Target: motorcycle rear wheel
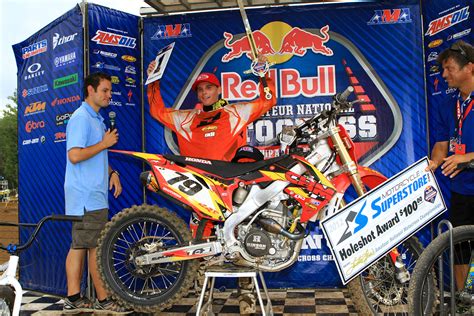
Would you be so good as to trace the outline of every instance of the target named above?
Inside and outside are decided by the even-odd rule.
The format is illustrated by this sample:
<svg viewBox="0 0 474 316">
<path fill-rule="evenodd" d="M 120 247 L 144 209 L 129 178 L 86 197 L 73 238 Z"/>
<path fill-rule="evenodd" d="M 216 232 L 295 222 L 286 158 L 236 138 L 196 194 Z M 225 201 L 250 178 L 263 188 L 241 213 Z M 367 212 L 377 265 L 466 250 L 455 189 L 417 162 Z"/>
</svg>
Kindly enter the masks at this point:
<svg viewBox="0 0 474 316">
<path fill-rule="evenodd" d="M 166 209 L 146 204 L 125 209 L 115 215 L 102 231 L 97 250 L 97 260 L 99 272 L 107 290 L 114 300 L 121 305 L 139 312 L 159 312 L 170 307 L 181 299 L 188 291 L 192 284 L 198 268 L 198 260 L 181 261 L 143 266 L 136 266 L 134 258 L 148 253 L 146 248 L 158 243 L 158 251 L 188 245 L 192 238 L 191 233 L 184 221 L 175 214 Z"/>
</svg>

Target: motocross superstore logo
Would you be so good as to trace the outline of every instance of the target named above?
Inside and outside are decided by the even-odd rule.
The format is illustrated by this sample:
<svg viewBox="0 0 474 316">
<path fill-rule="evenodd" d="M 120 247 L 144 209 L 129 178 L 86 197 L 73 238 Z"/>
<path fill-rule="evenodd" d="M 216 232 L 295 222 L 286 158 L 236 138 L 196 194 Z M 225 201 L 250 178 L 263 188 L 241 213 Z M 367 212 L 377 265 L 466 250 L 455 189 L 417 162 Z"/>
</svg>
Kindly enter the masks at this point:
<svg viewBox="0 0 474 316">
<path fill-rule="evenodd" d="M 182 24 L 175 24 L 159 25 L 157 30 L 153 36 L 150 38 L 153 40 L 157 40 L 175 38 L 179 38 L 192 37 L 190 25 L 189 23 L 184 23 Z"/>
<path fill-rule="evenodd" d="M 412 23 L 411 14 L 409 8 L 401 8 L 395 9 L 375 10 L 373 16 L 367 24 L 370 25 L 391 24 L 408 23 Z"/>
<path fill-rule="evenodd" d="M 126 36 L 119 34 L 98 30 L 92 40 L 98 44 L 103 45 L 114 46 L 118 47 L 135 48 L 136 46 L 136 38 L 134 38 Z"/>
<path fill-rule="evenodd" d="M 429 25 L 428 30 L 424 35 L 432 36 L 453 26 L 459 23 L 468 19 L 469 17 L 469 5 L 463 8 L 451 13 L 445 15 L 441 17 L 430 22 Z"/>
</svg>

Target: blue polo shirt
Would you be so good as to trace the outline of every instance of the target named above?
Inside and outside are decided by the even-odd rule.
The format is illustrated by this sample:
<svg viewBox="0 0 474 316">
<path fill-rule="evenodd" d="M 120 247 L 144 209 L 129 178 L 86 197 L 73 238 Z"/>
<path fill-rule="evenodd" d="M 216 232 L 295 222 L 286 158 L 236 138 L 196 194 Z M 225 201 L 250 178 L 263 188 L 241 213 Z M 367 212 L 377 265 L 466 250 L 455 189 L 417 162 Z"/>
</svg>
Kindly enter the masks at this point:
<svg viewBox="0 0 474 316">
<path fill-rule="evenodd" d="M 94 156 L 88 159 L 75 164 L 71 163 L 66 155 L 67 162 L 64 187 L 65 193 L 66 215 L 84 215 L 84 209 L 91 211 L 108 208 L 108 159 L 107 150 L 103 150 Z M 105 133 L 105 126 L 103 117 L 97 113 L 84 101 L 81 106 L 74 112 L 69 121 L 66 128 L 67 150 L 68 151 L 75 147 L 84 148 L 97 144 L 102 140 Z"/>
<path fill-rule="evenodd" d="M 456 137 L 457 135 L 456 129 L 458 125 L 456 113 L 457 102 L 463 105 L 463 113 L 466 113 L 467 108 L 471 100 L 474 100 L 474 93 L 471 93 L 470 97 L 463 102 L 459 94 L 455 93 L 447 96 L 445 102 L 439 107 L 438 116 L 435 121 L 436 125 L 431 128 L 435 131 L 435 136 L 436 142 L 449 141 L 451 137 Z M 474 169 L 465 169 L 452 179 L 452 185 L 451 190 L 454 192 L 465 195 L 474 195 Z M 466 153 L 474 152 L 474 105 L 462 124 L 462 143 L 466 145 Z M 448 153 L 449 156 L 454 153 Z"/>
</svg>

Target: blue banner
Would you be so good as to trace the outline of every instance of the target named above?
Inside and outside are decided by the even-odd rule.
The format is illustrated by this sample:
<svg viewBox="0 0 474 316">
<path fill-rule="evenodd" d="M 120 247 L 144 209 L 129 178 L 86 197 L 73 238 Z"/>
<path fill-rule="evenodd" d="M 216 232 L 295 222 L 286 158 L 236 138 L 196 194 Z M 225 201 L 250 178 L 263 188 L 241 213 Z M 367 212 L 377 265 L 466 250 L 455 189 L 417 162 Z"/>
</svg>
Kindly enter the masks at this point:
<svg viewBox="0 0 474 316">
<path fill-rule="evenodd" d="M 473 2 L 469 0 L 452 1 L 448 0 L 436 1 L 425 1 L 423 8 L 424 23 L 423 27 L 424 31 L 425 65 L 427 98 L 428 102 L 429 138 L 430 148 L 433 148 L 435 141 L 435 137 L 437 130 L 447 128 L 436 125 L 436 117 L 440 115 L 442 107 L 448 106 L 450 101 L 446 101 L 457 91 L 448 87 L 446 82 L 442 77 L 442 67 L 436 60 L 440 52 L 448 48 L 456 41 L 462 40 L 472 45 L 474 42 L 474 38 L 472 30 L 473 22 L 472 18 L 473 8 Z M 436 175 L 448 206 L 450 205 L 450 183 L 449 179 L 441 174 L 440 168 L 437 169 Z M 449 211 L 443 217 L 448 219 Z"/>
<path fill-rule="evenodd" d="M 101 112 L 108 126 L 109 120 L 109 112 L 114 111 L 116 115 L 116 126 L 119 133 L 119 143 L 110 149 L 121 149 L 135 151 L 142 151 L 142 138 L 141 73 L 139 22 L 140 18 L 133 15 L 97 5 L 89 4 L 88 17 L 89 35 L 88 39 L 89 49 L 89 73 L 100 71 L 107 73 L 112 76 L 112 99 L 109 106 Z M 109 160 L 111 167 L 119 171 L 124 193 L 116 200 L 111 193 L 109 196 L 110 216 L 127 207 L 137 204 L 142 204 L 142 187 L 139 180 L 139 176 L 142 170 L 142 165 L 135 160 L 115 154 L 109 152 Z"/>
<path fill-rule="evenodd" d="M 402 5 L 369 3 L 340 4 L 328 6 L 312 5 L 259 9 L 248 9 L 247 13 L 258 49 L 273 63 L 270 74 L 276 84 L 278 104 L 259 120 L 249 126 L 248 141 L 264 150 L 266 157 L 277 155 L 276 147 L 268 146 L 268 142 L 275 138 L 284 124 L 296 124 L 327 108 L 336 92 L 342 92 L 349 84 L 355 88 L 355 98 L 362 100 L 353 111 L 342 114 L 338 121 L 345 126 L 354 142 L 360 163 L 373 168 L 390 177 L 427 154 L 422 38 L 419 2 L 411 1 Z M 160 84 L 165 103 L 175 109 L 190 109 L 197 101 L 191 85 L 200 72 L 215 72 L 221 82 L 222 96 L 232 102 L 250 100 L 258 97 L 256 78 L 243 73 L 250 67 L 251 55 L 239 10 L 231 10 L 144 19 L 144 62 L 145 68 L 159 50 L 174 41 L 175 47 Z M 307 238 L 297 264 L 285 271 L 267 276 L 269 286 L 296 287 L 331 287 L 340 285 L 340 280 L 319 227 L 315 227 Z M 146 151 L 156 153 L 179 152 L 173 135 L 149 114 L 149 105 L 145 102 Z"/>
<path fill-rule="evenodd" d="M 66 125 L 72 112 L 81 105 L 83 94 L 83 34 L 81 9 L 77 6 L 26 40 L 13 46 L 18 66 L 18 104 L 19 192 L 20 199 L 19 208 L 19 222 L 34 223 L 46 215 L 55 214 L 64 214 L 64 180 L 66 157 Z M 64 261 L 70 245 L 70 224 L 60 223 L 49 223 L 41 231 L 37 241 L 26 251 L 21 253 L 20 268 L 21 283 L 25 287 L 53 293 L 65 288 L 65 280 Z M 25 242 L 31 234 L 32 229 L 20 229 L 20 241 Z M 51 260 L 58 261 L 53 266 Z"/>
</svg>

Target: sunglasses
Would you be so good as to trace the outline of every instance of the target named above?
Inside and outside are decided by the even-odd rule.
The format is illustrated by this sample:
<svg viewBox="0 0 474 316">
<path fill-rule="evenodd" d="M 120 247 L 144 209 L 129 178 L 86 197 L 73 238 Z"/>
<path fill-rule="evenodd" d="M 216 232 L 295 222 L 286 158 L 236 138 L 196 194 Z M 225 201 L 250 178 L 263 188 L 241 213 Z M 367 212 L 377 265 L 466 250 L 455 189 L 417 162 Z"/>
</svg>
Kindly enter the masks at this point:
<svg viewBox="0 0 474 316">
<path fill-rule="evenodd" d="M 456 47 L 453 47 L 454 45 L 449 48 L 452 51 L 457 52 L 463 56 L 463 57 L 467 59 L 468 58 L 467 55 L 466 51 L 460 46 L 456 45 Z"/>
</svg>

